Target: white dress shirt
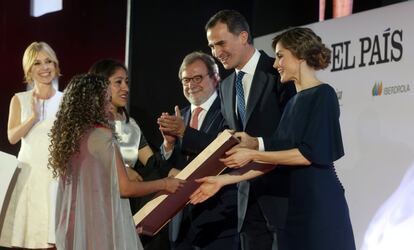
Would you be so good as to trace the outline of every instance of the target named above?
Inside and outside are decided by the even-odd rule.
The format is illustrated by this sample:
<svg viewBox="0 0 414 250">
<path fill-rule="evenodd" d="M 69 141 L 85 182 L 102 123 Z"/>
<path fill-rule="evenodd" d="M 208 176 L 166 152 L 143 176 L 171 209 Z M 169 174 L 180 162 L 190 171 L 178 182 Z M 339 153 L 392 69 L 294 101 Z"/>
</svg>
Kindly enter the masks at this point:
<svg viewBox="0 0 414 250">
<path fill-rule="evenodd" d="M 198 119 L 198 131 L 203 123 L 203 122 L 208 111 L 214 102 L 218 95 L 216 90 L 204 103 L 199 106 L 200 107 L 204 108 L 203 109 L 199 114 Z M 173 150 L 172 148 L 170 151 L 166 151 L 164 146 L 162 143 L 161 148 L 161 153 L 163 156 L 165 160 L 167 160 L 171 157 Z M 198 107 L 198 106 L 191 104 L 190 110 L 191 108 L 191 114 L 193 114 L 194 109 Z M 190 119 L 191 121 L 191 117 L 190 115 Z"/>
<path fill-rule="evenodd" d="M 246 110 L 247 110 L 248 100 L 252 83 L 253 77 L 258 63 L 260 58 L 260 53 L 256 48 L 255 51 L 253 55 L 241 70 L 235 69 L 236 73 L 236 75 L 241 71 L 245 72 L 245 74 L 243 77 L 242 82 L 244 93 Z M 258 137 L 259 149 L 260 151 L 264 151 L 264 144 L 263 139 L 262 137 Z M 235 109 L 237 113 L 237 100 L 236 102 L 236 107 Z"/>
</svg>

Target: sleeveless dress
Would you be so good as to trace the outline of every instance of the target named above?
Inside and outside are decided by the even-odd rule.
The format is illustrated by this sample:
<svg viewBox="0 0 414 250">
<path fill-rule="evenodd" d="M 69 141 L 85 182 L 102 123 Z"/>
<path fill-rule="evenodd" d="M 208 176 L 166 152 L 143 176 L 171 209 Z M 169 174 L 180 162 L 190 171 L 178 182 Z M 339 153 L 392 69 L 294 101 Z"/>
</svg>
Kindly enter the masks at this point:
<svg viewBox="0 0 414 250">
<path fill-rule="evenodd" d="M 54 243 L 54 228 L 52 227 L 54 218 L 54 206 L 55 198 L 51 195 L 50 188 L 53 187 L 55 181 L 52 175 L 52 171 L 47 167 L 49 154 L 48 148 L 50 143 L 48 134 L 53 124 L 62 96 L 62 92 L 56 91 L 55 95 L 49 99 L 40 101 L 41 108 L 40 113 L 40 119 L 21 140 L 21 147 L 18 156 L 18 168 L 19 174 L 9 202 L 0 236 L 0 245 L 9 247 L 34 248 L 47 248 L 52 247 L 49 243 Z M 31 108 L 32 94 L 33 90 L 17 93 L 16 95 L 20 103 L 21 111 L 21 122 L 26 121 L 32 112 Z"/>
</svg>

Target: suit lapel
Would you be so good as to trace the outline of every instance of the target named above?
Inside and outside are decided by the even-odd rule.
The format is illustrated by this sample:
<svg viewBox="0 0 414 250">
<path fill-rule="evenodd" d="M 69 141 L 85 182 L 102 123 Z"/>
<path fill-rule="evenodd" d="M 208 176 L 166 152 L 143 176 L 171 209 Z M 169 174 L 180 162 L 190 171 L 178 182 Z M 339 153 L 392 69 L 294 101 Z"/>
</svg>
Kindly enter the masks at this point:
<svg viewBox="0 0 414 250">
<path fill-rule="evenodd" d="M 190 121 L 191 115 L 191 107 L 187 107 L 189 108 L 182 109 L 182 113 L 184 121 L 184 123 L 187 127 L 188 126 Z"/>
<path fill-rule="evenodd" d="M 268 76 L 262 71 L 265 67 L 264 62 L 265 64 L 265 56 L 261 53 L 252 81 L 246 109 L 246 115 L 245 120 L 243 125 L 245 129 L 247 124 L 252 113 L 256 105 L 260 99 L 260 96 L 263 96 L 262 93 L 265 89 L 268 81 Z"/>
<path fill-rule="evenodd" d="M 229 124 L 228 125 L 232 128 L 237 128 L 238 126 L 237 127 L 238 122 L 235 109 L 235 82 L 234 84 L 235 78 L 235 72 L 234 72 L 226 78 L 221 84 L 221 93 L 224 106 L 223 108 L 225 109 L 225 114 L 222 115 L 224 115 L 226 120 Z"/>
<path fill-rule="evenodd" d="M 185 127 L 189 126 L 191 117 L 191 104 L 190 106 L 186 107 L 181 110 L 184 122 Z M 183 158 L 181 158 L 181 159 L 183 166 L 187 165 L 190 158 L 190 156 L 183 153 Z M 182 211 L 179 213 L 181 217 L 180 217 L 178 226 L 182 225 L 181 224 Z M 182 148 L 182 138 L 181 138 L 177 141 L 179 141 L 180 148 Z M 173 238 L 174 236 L 177 237 L 178 235 L 178 233 L 173 233 Z M 176 221 L 175 223 L 177 223 Z M 181 149 L 180 150 L 181 152 Z M 179 231 L 179 228 L 178 229 Z"/>
<path fill-rule="evenodd" d="M 215 119 L 215 118 L 220 110 L 219 106 L 220 104 L 220 100 L 218 96 L 217 96 L 213 103 L 207 112 L 202 124 L 201 123 L 200 131 L 204 131 L 205 132 L 209 130 L 209 126 L 211 125 L 211 121 L 214 121 Z"/>
</svg>

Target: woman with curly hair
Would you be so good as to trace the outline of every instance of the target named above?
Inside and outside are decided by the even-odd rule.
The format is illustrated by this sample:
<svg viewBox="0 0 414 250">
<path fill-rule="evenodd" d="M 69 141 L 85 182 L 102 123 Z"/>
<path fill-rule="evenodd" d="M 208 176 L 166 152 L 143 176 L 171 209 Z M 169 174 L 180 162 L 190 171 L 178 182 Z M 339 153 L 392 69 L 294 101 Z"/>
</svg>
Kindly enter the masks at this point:
<svg viewBox="0 0 414 250">
<path fill-rule="evenodd" d="M 140 181 L 147 179 L 154 179 L 176 174 L 176 170 L 172 168 L 170 163 L 164 160 L 162 156 L 158 152 L 154 152 L 148 144 L 146 139 L 135 119 L 129 116 L 127 109 L 129 90 L 129 85 L 128 70 L 124 64 L 114 59 L 107 58 L 98 61 L 91 66 L 89 73 L 103 76 L 109 81 L 111 92 L 111 102 L 113 106 L 111 113 L 115 130 L 119 144 L 121 154 L 125 164 L 128 176 L 131 180 Z M 141 240 L 146 250 L 152 249 L 161 250 L 170 248 L 169 243 L 167 226 L 153 237 L 142 235 Z M 132 212 L 136 213 L 152 196 L 147 197 L 131 198 L 130 203 Z"/>
<path fill-rule="evenodd" d="M 52 81 L 57 79 L 60 74 L 59 62 L 53 49 L 46 42 L 33 42 L 26 49 L 23 56 L 23 66 L 25 82 L 33 87 L 31 90 L 17 93 L 11 98 L 7 132 L 10 144 L 21 143 L 18 159 L 18 177 L 6 210 L 4 221 L 0 230 L 0 246 L 33 249 L 44 249 L 53 247 L 54 239 L 54 212 L 55 196 L 50 191 L 50 187 L 56 187 L 52 174 L 47 167 L 49 154 L 48 147 L 50 143 L 48 135 L 53 124 L 62 93 L 53 87 Z"/>
<path fill-rule="evenodd" d="M 143 249 L 136 233 L 127 197 L 141 196 L 154 192 L 164 190 L 168 192 L 174 192 L 184 183 L 178 179 L 168 178 L 146 182 L 129 181 L 120 153 L 117 141 L 113 134 L 113 127 L 107 122 L 111 106 L 111 93 L 108 80 L 100 76 L 86 74 L 73 77 L 65 91 L 51 134 L 50 157 L 49 162 L 55 176 L 59 176 L 59 184 L 56 215 L 57 213 L 56 245 L 57 249 L 86 249 L 90 250 L 113 249 Z"/>
<path fill-rule="evenodd" d="M 329 85 L 320 81 L 316 76 L 316 72 L 329 66 L 331 52 L 322 42 L 321 38 L 308 28 L 298 27 L 287 30 L 276 36 L 273 40 L 276 56 L 274 66 L 279 72 L 282 84 L 293 80 L 298 93 L 288 101 L 275 134 L 272 138 L 263 138 L 267 152 L 244 148 L 234 148 L 227 152 L 227 157 L 221 160 L 229 167 L 239 169 L 231 174 L 204 178 L 200 180 L 203 184 L 199 190 L 192 195 L 192 203 L 201 202 L 213 194 L 224 185 L 252 178 L 264 174 L 272 175 L 274 166 L 255 170 L 243 166 L 252 161 L 259 161 L 269 163 L 287 172 L 289 177 L 286 188 L 289 192 L 287 218 L 285 228 L 278 228 L 278 242 L 280 250 L 356 250 L 348 208 L 344 193 L 344 189 L 335 171 L 334 162 L 343 156 L 344 152 L 339 119 L 340 113 L 338 101 L 335 90 Z M 239 137 L 250 145 L 257 144 L 257 138 L 251 137 L 245 133 L 236 133 L 235 136 Z"/>
</svg>

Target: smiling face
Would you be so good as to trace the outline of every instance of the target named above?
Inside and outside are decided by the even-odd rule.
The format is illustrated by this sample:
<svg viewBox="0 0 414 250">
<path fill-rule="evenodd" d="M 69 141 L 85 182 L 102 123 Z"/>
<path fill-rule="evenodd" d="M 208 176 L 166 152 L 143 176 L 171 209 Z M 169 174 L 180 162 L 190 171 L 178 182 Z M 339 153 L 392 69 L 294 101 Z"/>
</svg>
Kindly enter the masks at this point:
<svg viewBox="0 0 414 250">
<path fill-rule="evenodd" d="M 56 77 L 56 68 L 55 64 L 49 56 L 45 51 L 40 51 L 37 55 L 30 69 L 29 73 L 34 82 L 38 84 L 51 84 L 52 80 Z"/>
<path fill-rule="evenodd" d="M 300 69 L 300 65 L 302 61 L 296 57 L 287 49 L 279 42 L 276 45 L 275 49 L 275 53 L 276 57 L 273 67 L 279 72 L 281 80 L 281 82 L 296 81 L 299 79 Z"/>
<path fill-rule="evenodd" d="M 208 69 L 202 60 L 197 60 L 192 63 L 186 66 L 182 72 L 181 76 L 183 87 L 183 92 L 188 101 L 194 105 L 198 106 L 204 103 L 216 90 L 218 79 L 216 75 L 210 76 L 208 73 Z"/>
<path fill-rule="evenodd" d="M 118 67 L 115 71 L 108 79 L 110 83 L 110 85 L 112 96 L 112 104 L 117 108 L 121 108 L 126 106 L 128 101 L 128 95 L 129 91 L 128 80 L 127 72 L 122 68 Z"/>
<path fill-rule="evenodd" d="M 247 61 L 245 54 L 245 47 L 248 46 L 248 32 L 243 31 L 238 35 L 231 33 L 228 29 L 227 24 L 219 22 L 214 26 L 207 30 L 207 35 L 208 45 L 211 49 L 212 55 L 220 61 L 225 69 L 232 69 L 236 68 L 240 69 L 244 66 Z"/>
</svg>

